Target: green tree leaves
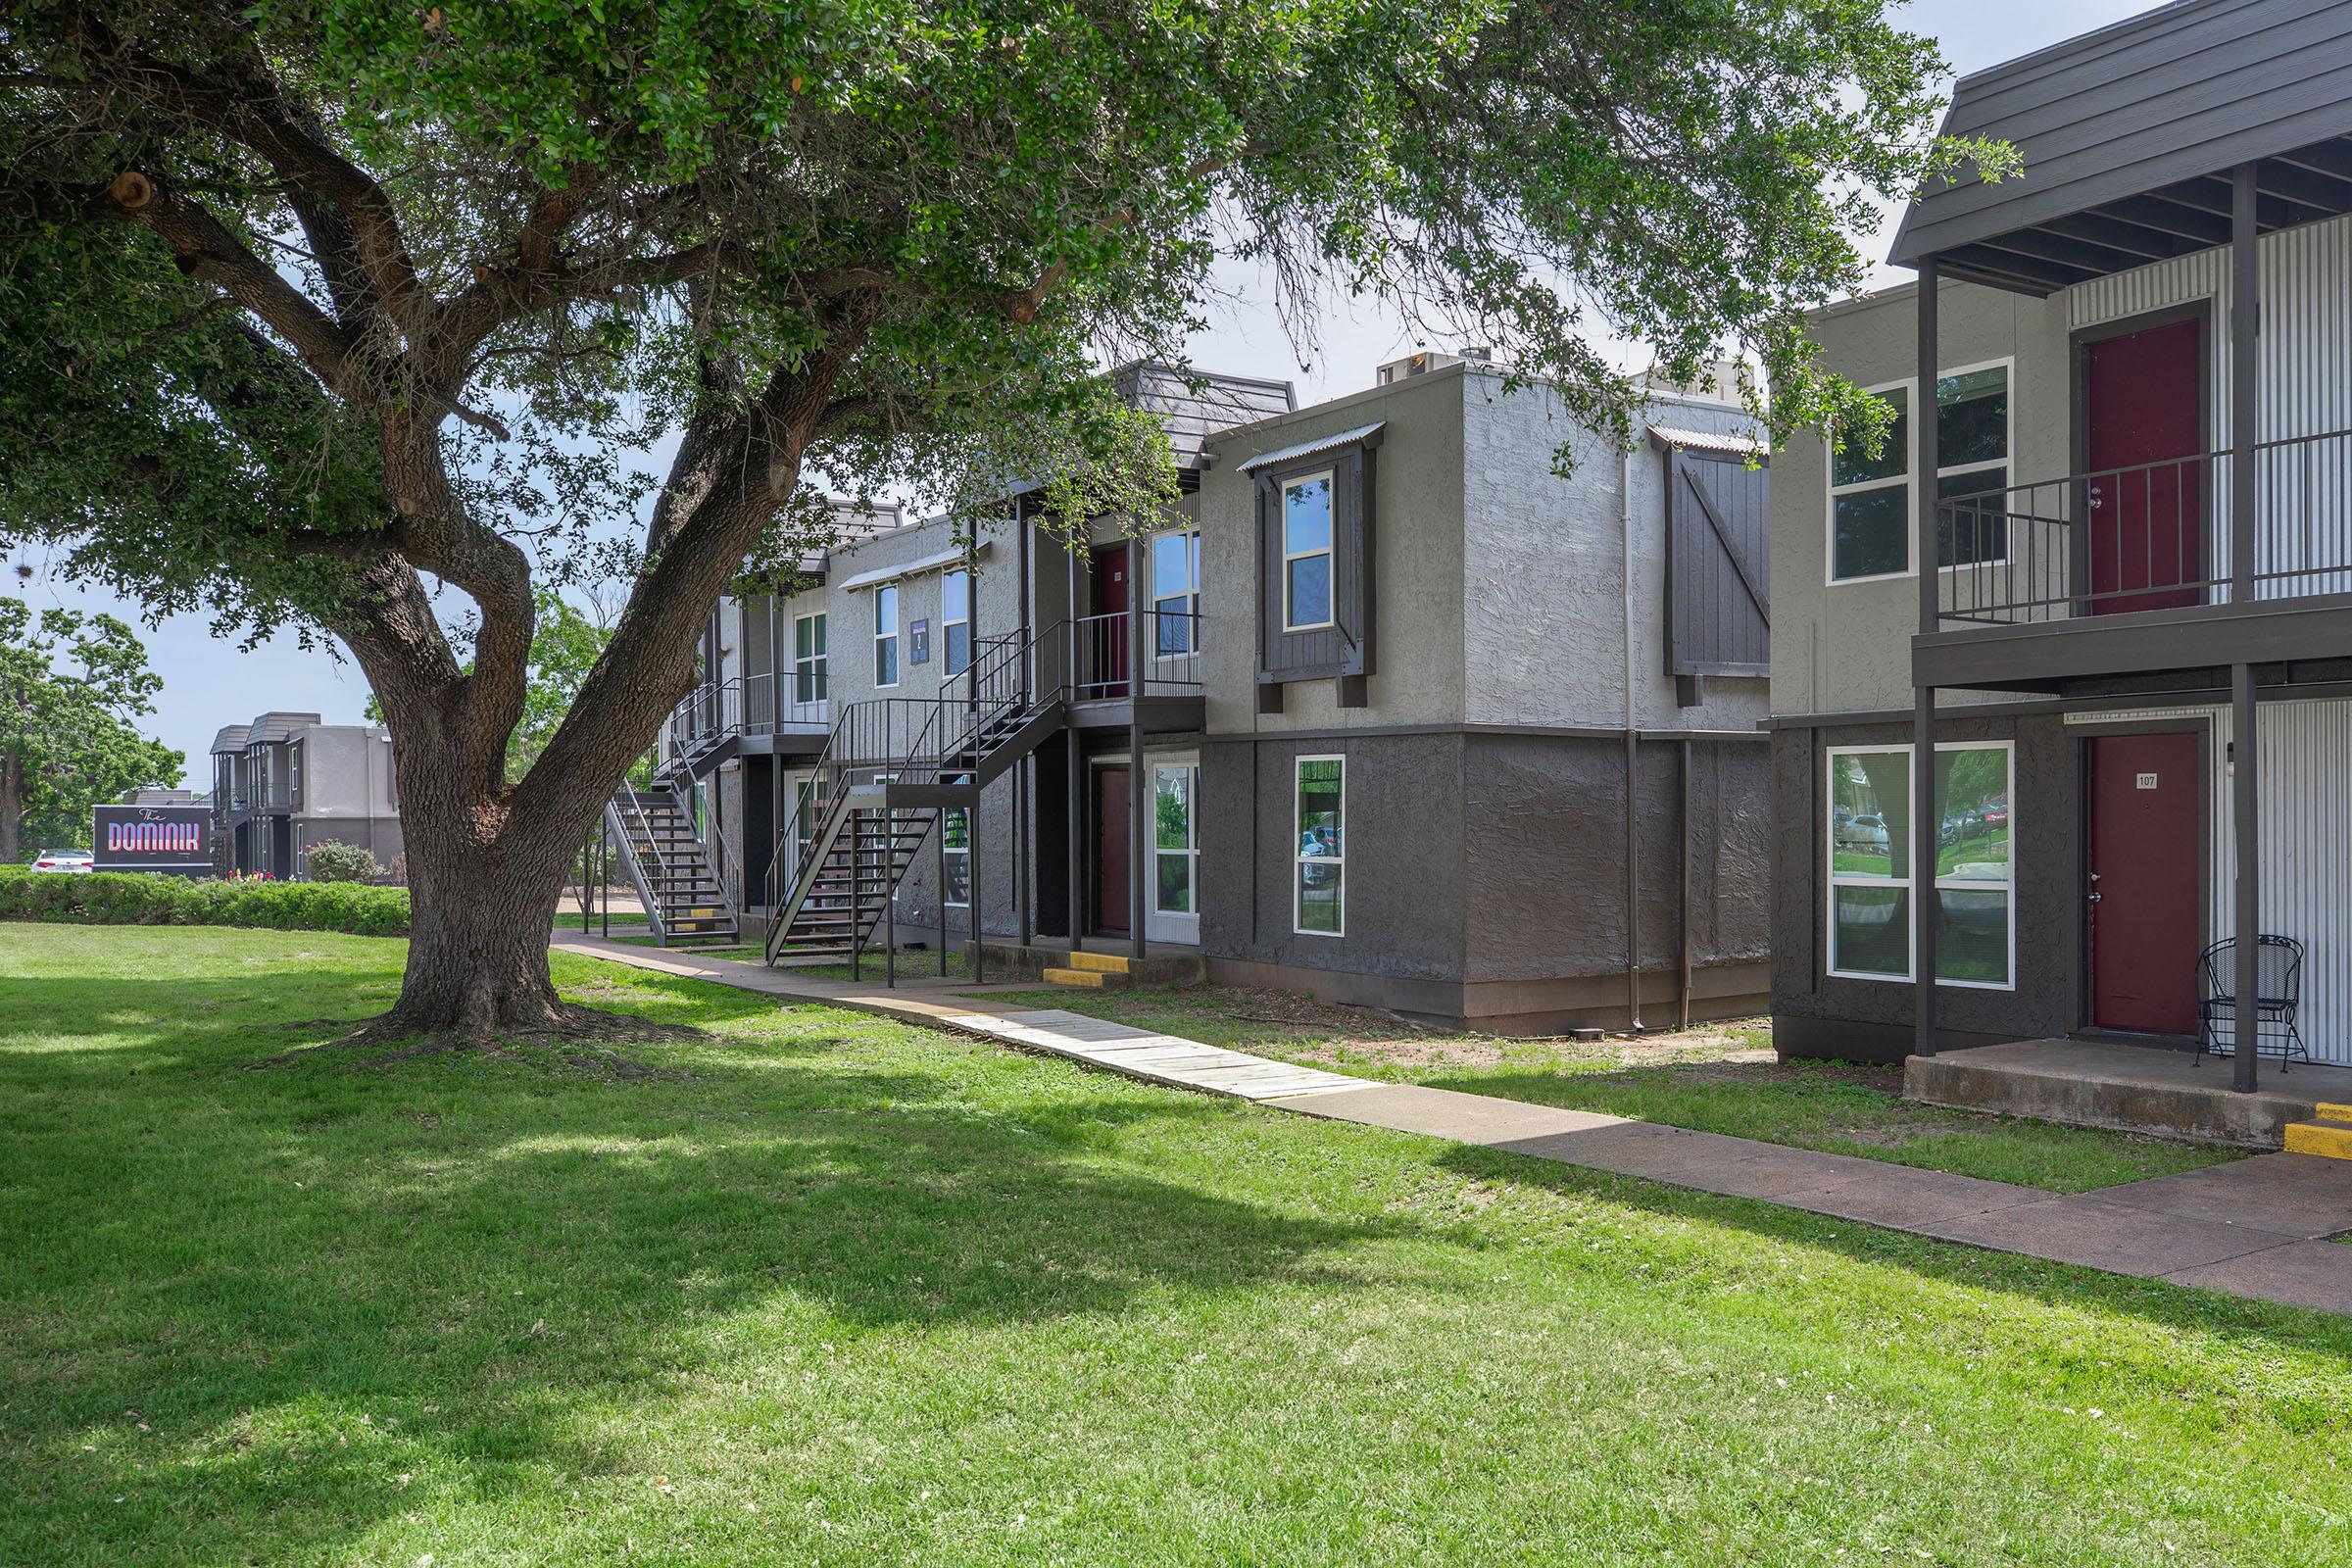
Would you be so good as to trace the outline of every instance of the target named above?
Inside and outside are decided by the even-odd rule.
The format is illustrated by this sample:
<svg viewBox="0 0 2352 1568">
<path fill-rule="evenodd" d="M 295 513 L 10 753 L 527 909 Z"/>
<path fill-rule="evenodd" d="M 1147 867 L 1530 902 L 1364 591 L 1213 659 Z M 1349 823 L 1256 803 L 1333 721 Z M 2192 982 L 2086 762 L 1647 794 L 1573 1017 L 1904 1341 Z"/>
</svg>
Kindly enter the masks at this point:
<svg viewBox="0 0 2352 1568">
<path fill-rule="evenodd" d="M 184 755 L 139 734 L 135 721 L 151 712 L 162 684 L 133 630 L 116 617 L 52 609 L 35 614 L 23 601 L 0 597 L 0 864 L 14 863 L 40 847 L 87 847 L 92 824 L 91 808 L 135 787 L 178 781 Z"/>
</svg>

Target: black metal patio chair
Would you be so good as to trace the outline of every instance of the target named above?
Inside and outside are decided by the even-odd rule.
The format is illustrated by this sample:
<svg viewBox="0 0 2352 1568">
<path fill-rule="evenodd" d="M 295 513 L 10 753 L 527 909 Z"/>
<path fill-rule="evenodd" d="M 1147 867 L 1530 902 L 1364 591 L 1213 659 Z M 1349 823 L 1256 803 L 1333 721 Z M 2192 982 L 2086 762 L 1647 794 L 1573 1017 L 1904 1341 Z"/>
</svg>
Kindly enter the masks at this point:
<svg viewBox="0 0 2352 1568">
<path fill-rule="evenodd" d="M 2297 1027 L 2301 970 L 2306 950 L 2298 940 L 2276 933 L 2257 936 L 2257 988 L 2254 1010 L 2254 1051 L 2261 1055 L 2266 1026 L 2277 1043 L 2281 1072 L 2293 1057 L 2311 1060 Z M 2232 1056 L 2239 1044 L 2239 1013 L 2234 993 L 2236 981 L 2235 937 L 2215 941 L 2202 954 L 2199 965 L 2199 1035 L 2195 1062 L 2208 1055 Z M 2226 1024 L 2230 1045 L 2223 1049 L 2217 1029 Z"/>
</svg>

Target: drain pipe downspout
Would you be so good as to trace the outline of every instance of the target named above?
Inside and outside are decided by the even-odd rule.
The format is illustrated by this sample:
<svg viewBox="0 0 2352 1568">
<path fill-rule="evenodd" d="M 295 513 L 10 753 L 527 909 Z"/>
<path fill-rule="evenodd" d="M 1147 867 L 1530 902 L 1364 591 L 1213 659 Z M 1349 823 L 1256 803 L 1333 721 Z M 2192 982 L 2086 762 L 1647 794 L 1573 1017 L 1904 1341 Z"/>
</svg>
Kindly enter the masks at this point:
<svg viewBox="0 0 2352 1568">
<path fill-rule="evenodd" d="M 1630 1029 L 1640 1033 L 1643 1028 L 1640 1011 L 1640 979 L 1639 857 L 1637 801 L 1637 760 L 1638 738 L 1635 693 L 1634 522 L 1631 490 L 1634 474 L 1634 456 L 1630 451 L 1621 453 L 1620 514 L 1621 533 L 1621 575 L 1623 625 L 1624 800 L 1626 842 L 1627 998 Z"/>
</svg>

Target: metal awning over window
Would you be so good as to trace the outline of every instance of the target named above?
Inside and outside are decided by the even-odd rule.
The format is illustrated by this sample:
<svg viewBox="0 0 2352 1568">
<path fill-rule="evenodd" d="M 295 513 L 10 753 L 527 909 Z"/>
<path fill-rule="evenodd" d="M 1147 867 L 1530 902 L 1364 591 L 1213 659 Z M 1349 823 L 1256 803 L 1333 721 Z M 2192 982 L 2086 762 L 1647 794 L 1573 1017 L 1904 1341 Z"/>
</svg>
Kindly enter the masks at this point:
<svg viewBox="0 0 2352 1568">
<path fill-rule="evenodd" d="M 1647 433 L 1654 447 L 1662 451 L 1678 449 L 1712 452 L 1762 459 L 1769 458 L 1769 448 L 1761 441 L 1749 436 L 1690 429 L 1659 424 L 1647 426 Z"/>
<path fill-rule="evenodd" d="M 1245 473 L 1337 451 L 1371 441 L 1385 430 L 1385 420 L 1373 423 L 1298 444 L 1254 457 L 1237 465 L 1238 471 Z"/>
<path fill-rule="evenodd" d="M 976 563 L 987 556 L 993 548 L 989 542 L 981 541 L 967 551 L 960 548 L 935 554 L 893 566 L 877 568 L 846 578 L 835 586 L 847 592 L 873 588 L 931 571 L 957 567 L 968 562 Z"/>
</svg>

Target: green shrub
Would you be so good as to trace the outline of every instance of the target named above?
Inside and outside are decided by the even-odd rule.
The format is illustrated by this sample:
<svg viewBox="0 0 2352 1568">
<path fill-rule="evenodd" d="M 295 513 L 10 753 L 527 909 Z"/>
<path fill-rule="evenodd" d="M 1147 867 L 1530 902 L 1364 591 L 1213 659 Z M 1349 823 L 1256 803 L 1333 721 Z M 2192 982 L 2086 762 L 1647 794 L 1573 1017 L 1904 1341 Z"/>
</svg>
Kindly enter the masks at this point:
<svg viewBox="0 0 2352 1568">
<path fill-rule="evenodd" d="M 319 883 L 371 882 L 384 878 L 385 868 L 366 846 L 330 839 L 312 844 L 305 852 L 306 873 L 312 879 Z"/>
<path fill-rule="evenodd" d="M 0 871 L 0 919 L 24 919 L 71 923 L 216 925 L 327 931 L 385 936 L 407 935 L 411 918 L 408 889 L 350 883 L 190 880 L 163 875 L 136 873 L 45 874 Z"/>
</svg>

